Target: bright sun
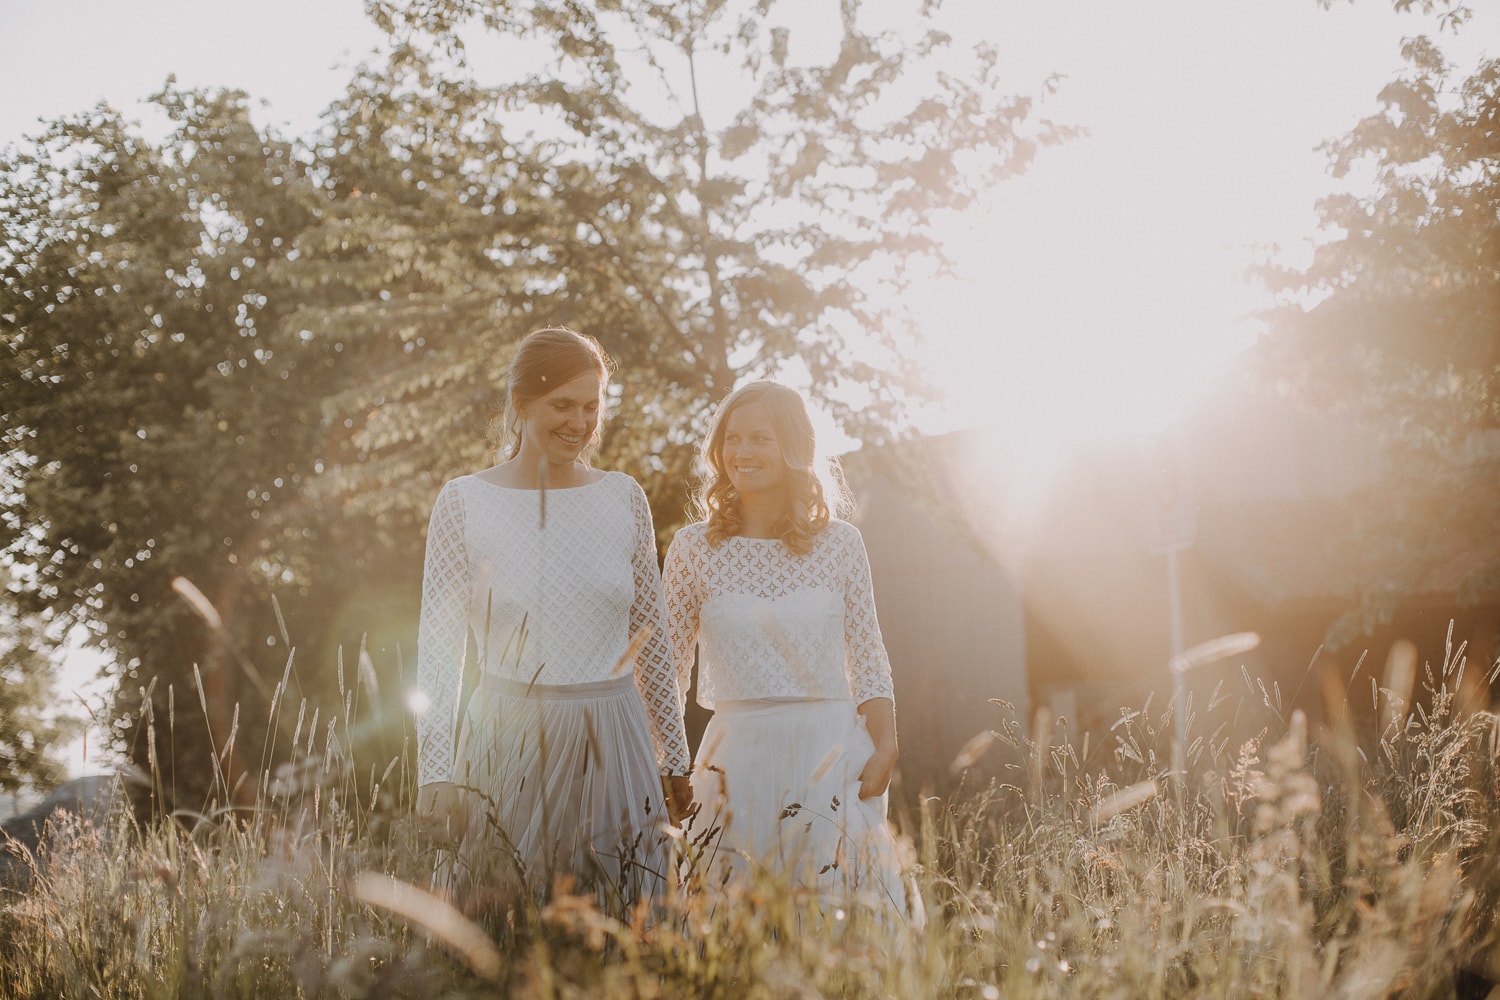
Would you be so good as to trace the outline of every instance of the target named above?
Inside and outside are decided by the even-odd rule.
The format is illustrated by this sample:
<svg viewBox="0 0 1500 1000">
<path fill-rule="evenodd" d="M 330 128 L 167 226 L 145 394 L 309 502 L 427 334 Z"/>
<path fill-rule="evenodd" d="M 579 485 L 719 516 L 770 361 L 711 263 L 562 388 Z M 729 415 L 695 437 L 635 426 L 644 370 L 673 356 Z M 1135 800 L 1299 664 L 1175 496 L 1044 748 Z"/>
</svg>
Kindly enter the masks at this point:
<svg viewBox="0 0 1500 1000">
<path fill-rule="evenodd" d="M 1249 315 L 1264 302 L 1246 277 L 1250 252 L 1206 227 L 1193 194 L 1173 186 L 1174 178 L 1135 178 L 1133 199 L 1088 183 L 1096 152 L 1085 141 L 1050 152 L 1043 180 L 1027 176 L 1003 185 L 989 210 L 950 221 L 944 238 L 959 275 L 932 285 L 913 304 L 927 344 L 923 355 L 932 378 L 947 400 L 946 411 L 932 421 L 937 430 L 973 426 L 983 431 L 994 452 L 975 459 L 993 464 L 1010 502 L 1022 508 L 1040 501 L 1059 462 L 1078 444 L 1137 439 L 1167 428 L 1195 396 L 1252 341 L 1256 327 Z"/>
</svg>

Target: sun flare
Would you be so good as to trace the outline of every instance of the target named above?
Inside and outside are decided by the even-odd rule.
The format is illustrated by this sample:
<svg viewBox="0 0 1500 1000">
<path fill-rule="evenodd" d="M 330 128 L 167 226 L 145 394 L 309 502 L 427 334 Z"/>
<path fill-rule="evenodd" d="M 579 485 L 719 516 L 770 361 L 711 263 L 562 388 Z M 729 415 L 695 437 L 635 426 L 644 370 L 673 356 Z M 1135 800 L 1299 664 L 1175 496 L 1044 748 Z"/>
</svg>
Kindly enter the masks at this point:
<svg viewBox="0 0 1500 1000">
<path fill-rule="evenodd" d="M 986 212 L 953 220 L 943 236 L 957 276 L 932 283 L 913 304 L 924 339 L 926 368 L 945 402 L 932 424 L 942 429 L 976 428 L 988 443 L 975 462 L 988 467 L 993 489 L 1004 493 L 1012 508 L 1023 512 L 1043 501 L 1058 467 L 1081 447 L 1134 442 L 1168 428 L 1252 340 L 1256 291 L 1243 280 L 1249 250 L 1203 245 L 1200 221 L 1163 191 L 1141 203 L 1116 204 L 1105 194 L 1059 198 L 1022 177 Z"/>
</svg>

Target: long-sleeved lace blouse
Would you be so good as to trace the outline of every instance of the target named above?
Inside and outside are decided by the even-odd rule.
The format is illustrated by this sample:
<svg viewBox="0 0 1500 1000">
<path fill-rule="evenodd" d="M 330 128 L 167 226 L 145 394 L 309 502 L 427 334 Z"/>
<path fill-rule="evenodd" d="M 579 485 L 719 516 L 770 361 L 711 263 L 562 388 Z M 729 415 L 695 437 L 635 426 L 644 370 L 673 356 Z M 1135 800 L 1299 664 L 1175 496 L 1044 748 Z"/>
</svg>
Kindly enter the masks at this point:
<svg viewBox="0 0 1500 1000">
<path fill-rule="evenodd" d="M 468 474 L 445 483 L 432 510 L 427 541 L 417 656 L 418 683 L 431 704 L 418 718 L 418 783 L 450 780 L 456 752 L 457 707 L 466 657 L 472 656 L 481 671 L 499 678 L 548 685 L 588 683 L 613 677 L 638 632 L 645 631 L 633 664 L 636 682 L 646 704 L 658 764 L 664 773 L 685 774 L 690 768 L 668 637 L 662 626 L 662 599 L 650 509 L 641 487 L 624 473 L 610 472 L 594 482 L 577 487 L 545 491 L 505 488 Z"/>
<path fill-rule="evenodd" d="M 696 645 L 699 653 L 698 703 L 711 710 L 718 701 L 757 699 L 852 698 L 856 704 L 878 697 L 893 698 L 890 666 L 877 619 L 868 560 L 861 535 L 852 524 L 834 519 L 816 536 L 810 553 L 797 556 L 781 540 L 732 537 L 711 548 L 702 521 L 680 529 L 669 548 L 664 570 L 668 628 L 677 661 L 679 691 L 686 697 Z"/>
</svg>

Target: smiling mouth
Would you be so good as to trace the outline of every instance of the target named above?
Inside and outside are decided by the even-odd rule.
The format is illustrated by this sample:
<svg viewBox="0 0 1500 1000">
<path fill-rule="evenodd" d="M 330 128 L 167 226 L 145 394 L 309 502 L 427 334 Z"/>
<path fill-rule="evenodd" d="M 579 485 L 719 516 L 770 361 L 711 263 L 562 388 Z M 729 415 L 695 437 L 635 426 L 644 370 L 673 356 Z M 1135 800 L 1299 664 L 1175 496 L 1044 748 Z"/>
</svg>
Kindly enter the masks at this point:
<svg viewBox="0 0 1500 1000">
<path fill-rule="evenodd" d="M 583 439 L 581 436 L 570 436 L 559 433 L 556 436 L 564 442 L 570 445 L 577 445 L 581 443 Z"/>
</svg>

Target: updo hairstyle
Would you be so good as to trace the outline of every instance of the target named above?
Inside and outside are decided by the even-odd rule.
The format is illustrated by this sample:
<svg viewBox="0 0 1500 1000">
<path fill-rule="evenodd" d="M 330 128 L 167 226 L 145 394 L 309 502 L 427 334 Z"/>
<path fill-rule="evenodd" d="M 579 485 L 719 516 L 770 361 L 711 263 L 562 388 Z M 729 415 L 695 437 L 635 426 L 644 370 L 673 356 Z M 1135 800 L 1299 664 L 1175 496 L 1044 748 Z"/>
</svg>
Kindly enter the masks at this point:
<svg viewBox="0 0 1500 1000">
<path fill-rule="evenodd" d="M 598 447 L 604 419 L 604 392 L 613 369 L 613 363 L 594 337 L 563 327 L 548 327 L 531 332 L 518 345 L 508 371 L 501 428 L 501 450 L 504 458 L 514 458 L 519 452 L 521 444 L 520 413 L 526 406 L 583 374 L 596 372 L 601 380 L 600 422 L 579 457 L 587 465 Z"/>
</svg>

